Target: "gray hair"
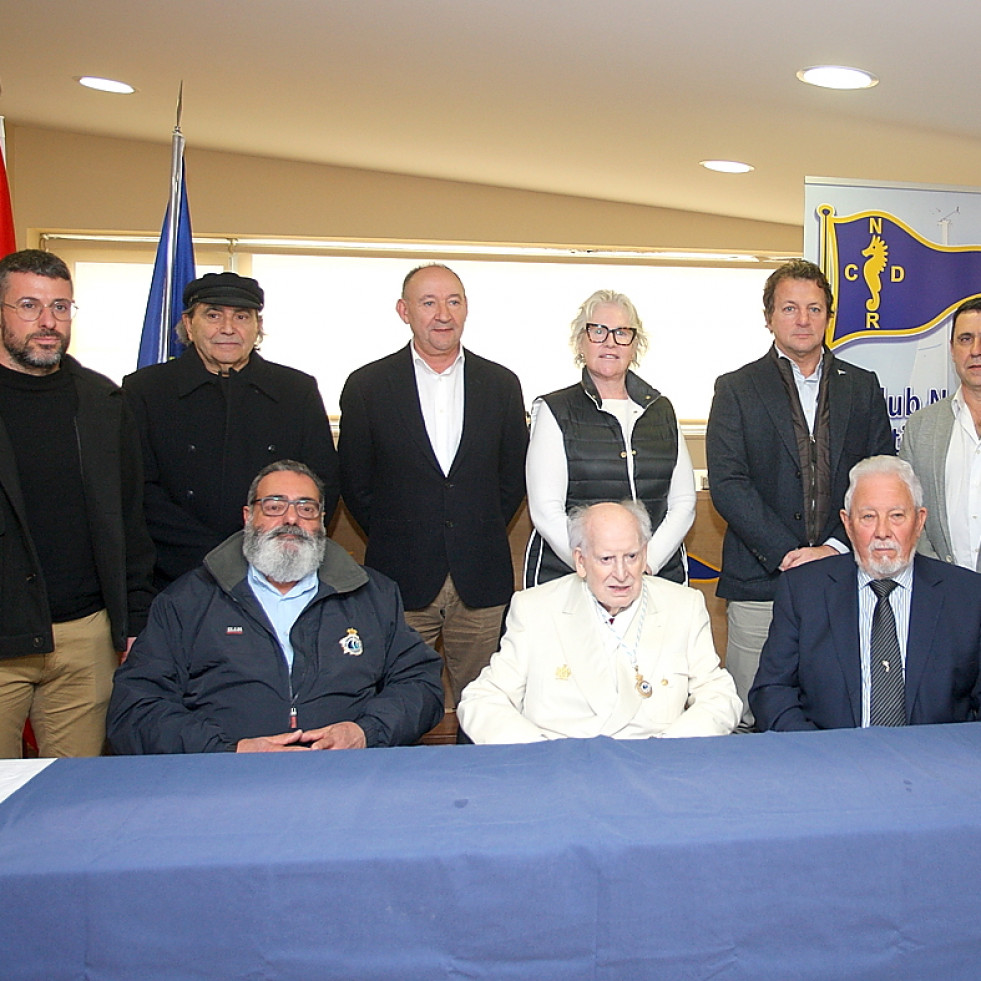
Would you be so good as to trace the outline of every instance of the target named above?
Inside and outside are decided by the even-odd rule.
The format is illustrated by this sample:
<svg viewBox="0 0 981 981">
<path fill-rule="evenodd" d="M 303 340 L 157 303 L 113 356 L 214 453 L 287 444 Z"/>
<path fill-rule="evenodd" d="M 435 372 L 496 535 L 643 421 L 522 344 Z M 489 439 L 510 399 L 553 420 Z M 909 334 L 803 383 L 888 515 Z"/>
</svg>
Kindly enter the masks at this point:
<svg viewBox="0 0 981 981">
<path fill-rule="evenodd" d="M 269 464 L 260 470 L 249 487 L 246 505 L 251 506 L 254 502 L 259 484 L 269 474 L 277 472 L 290 472 L 300 474 L 309 478 L 314 482 L 321 502 L 325 499 L 325 486 L 323 480 L 306 465 L 300 462 L 288 459 L 284 459 Z M 324 518 L 330 518 L 326 514 Z"/>
<path fill-rule="evenodd" d="M 175 332 L 179 341 L 186 346 L 194 346 L 186 327 L 184 317 L 192 320 L 197 308 L 204 306 L 220 306 L 225 304 L 214 304 L 202 301 L 194 303 L 187 309 L 182 312 L 181 319 L 175 324 Z M 257 333 L 255 342 L 252 350 L 258 350 L 264 338 L 263 318 L 261 311 L 255 310 L 257 325 Z"/>
<path fill-rule="evenodd" d="M 596 291 L 584 301 L 571 325 L 570 344 L 574 352 L 576 365 L 581 365 L 585 362 L 580 347 L 586 333 L 586 324 L 592 321 L 597 306 L 604 304 L 614 304 L 620 307 L 629 321 L 628 325 L 636 329 L 636 342 L 631 363 L 635 367 L 648 349 L 648 338 L 638 313 L 633 303 L 626 295 L 612 290 L 605 289 Z"/>
<path fill-rule="evenodd" d="M 852 500 L 859 481 L 864 477 L 876 475 L 893 475 L 900 478 L 909 490 L 915 507 L 919 510 L 923 505 L 923 491 L 921 483 L 910 464 L 899 457 L 888 455 L 879 455 L 864 459 L 852 467 L 849 473 L 849 485 L 844 497 L 844 510 L 850 513 Z"/>
<path fill-rule="evenodd" d="M 586 554 L 587 526 L 590 511 L 599 504 L 606 503 L 618 504 L 630 513 L 636 521 L 641 541 L 641 547 L 645 549 L 652 536 L 652 527 L 650 518 L 646 508 L 642 502 L 629 499 L 619 501 L 608 501 L 576 506 L 571 509 L 567 517 L 567 526 L 570 545 L 573 551 L 577 549 Z"/>
</svg>

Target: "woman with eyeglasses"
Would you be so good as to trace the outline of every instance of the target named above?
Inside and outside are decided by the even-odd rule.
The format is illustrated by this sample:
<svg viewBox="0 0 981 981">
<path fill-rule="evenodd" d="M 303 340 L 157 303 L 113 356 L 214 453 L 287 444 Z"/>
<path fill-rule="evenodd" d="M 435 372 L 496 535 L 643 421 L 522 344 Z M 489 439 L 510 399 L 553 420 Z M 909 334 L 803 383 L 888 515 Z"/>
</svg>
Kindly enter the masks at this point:
<svg viewBox="0 0 981 981">
<path fill-rule="evenodd" d="M 566 526 L 566 515 L 573 506 L 629 498 L 645 503 L 655 530 L 647 550 L 647 571 L 677 582 L 687 582 L 683 540 L 694 520 L 696 495 L 690 458 L 670 401 L 631 370 L 647 350 L 648 341 L 636 309 L 628 297 L 609 289 L 593 293 L 582 305 L 571 325 L 571 345 L 583 373 L 579 383 L 536 399 L 531 409 L 531 436 L 526 465 L 528 505 L 534 529 L 526 552 L 524 583 L 527 588 L 572 573 L 574 563 Z"/>
</svg>

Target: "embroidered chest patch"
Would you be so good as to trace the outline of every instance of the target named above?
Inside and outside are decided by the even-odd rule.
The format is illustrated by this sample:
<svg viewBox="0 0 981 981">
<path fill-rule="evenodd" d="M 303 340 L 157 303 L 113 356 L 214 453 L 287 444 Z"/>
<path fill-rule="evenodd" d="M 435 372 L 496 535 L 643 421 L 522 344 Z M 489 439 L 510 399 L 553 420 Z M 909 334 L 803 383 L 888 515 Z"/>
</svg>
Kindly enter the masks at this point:
<svg viewBox="0 0 981 981">
<path fill-rule="evenodd" d="M 345 636 L 338 641 L 343 653 L 352 656 L 360 656 L 363 652 L 363 643 L 355 628 L 348 628 Z"/>
</svg>

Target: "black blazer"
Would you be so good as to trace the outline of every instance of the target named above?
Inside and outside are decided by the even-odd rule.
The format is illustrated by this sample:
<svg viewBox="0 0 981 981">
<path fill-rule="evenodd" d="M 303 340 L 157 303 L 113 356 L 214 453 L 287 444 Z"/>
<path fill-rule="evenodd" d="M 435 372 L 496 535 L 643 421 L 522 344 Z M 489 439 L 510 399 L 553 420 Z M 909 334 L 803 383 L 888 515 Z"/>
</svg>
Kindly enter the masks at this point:
<svg viewBox="0 0 981 981">
<path fill-rule="evenodd" d="M 816 561 L 791 570 L 781 578 L 774 605 L 774 616 L 749 701 L 759 729 L 795 730 L 858 727 L 862 720 L 862 698 L 857 577 L 855 558 L 850 554 Z M 919 555 L 915 557 L 905 673 L 906 718 L 909 724 L 947 723 L 977 720 L 981 706 L 981 576 L 974 572 Z"/>
<path fill-rule="evenodd" d="M 713 505 L 728 524 L 724 540 L 722 570 L 716 593 L 729 600 L 772 601 L 780 574 L 779 565 L 788 551 L 807 544 L 798 449 L 784 382 L 773 358 L 769 355 L 718 378 L 706 432 L 706 452 Z M 852 465 L 869 456 L 895 453 L 895 443 L 877 375 L 835 358 L 829 365 L 830 459 L 831 470 L 830 509 L 818 541 L 834 537 L 845 544 L 849 543 L 839 517 Z"/>
<path fill-rule="evenodd" d="M 341 417 L 339 449 L 342 497 L 369 540 L 364 564 L 393 578 L 399 584 L 406 609 L 420 609 L 432 602 L 449 573 L 464 604 L 478 608 L 505 604 L 512 594 L 514 576 L 506 529 L 524 497 L 524 463 L 528 439 L 525 413 L 519 381 L 512 371 L 466 350 L 464 365 L 465 407 L 461 442 L 448 475 L 444 475 L 433 452 L 420 407 L 410 347 L 356 370 L 348 379 L 340 396 Z"/>
<path fill-rule="evenodd" d="M 134 636 L 145 627 L 153 592 L 151 584 L 154 550 L 143 519 L 143 482 L 138 433 L 119 387 L 109 380 L 65 355 L 60 369 L 73 376 L 78 400 L 75 422 L 77 445 L 94 560 L 116 650 L 124 651 L 127 637 Z M 53 651 L 52 621 L 44 578 L 29 527 L 19 472 L 6 426 L 0 420 L 0 659 Z"/>
</svg>

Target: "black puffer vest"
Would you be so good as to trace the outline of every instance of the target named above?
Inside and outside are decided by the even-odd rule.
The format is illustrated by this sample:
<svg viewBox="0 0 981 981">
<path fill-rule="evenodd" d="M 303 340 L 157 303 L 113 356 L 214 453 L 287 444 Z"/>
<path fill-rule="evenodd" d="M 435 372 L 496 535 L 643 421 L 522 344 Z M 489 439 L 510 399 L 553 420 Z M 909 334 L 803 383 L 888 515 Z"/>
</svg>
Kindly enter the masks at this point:
<svg viewBox="0 0 981 981">
<path fill-rule="evenodd" d="M 670 401 L 629 370 L 626 377 L 627 393 L 631 400 L 645 408 L 643 414 L 637 419 L 628 446 L 618 419 L 601 408 L 602 401 L 589 374 L 584 369 L 581 383 L 543 397 L 562 433 L 568 468 L 567 511 L 577 505 L 634 498 L 643 502 L 648 510 L 654 530 L 660 525 L 667 511 L 667 498 L 678 453 L 678 431 L 676 418 Z M 573 571 L 553 551 L 535 530 L 529 543 L 525 562 L 524 585 L 528 587 L 550 581 Z M 658 573 L 661 577 L 680 583 L 685 582 L 683 552 L 680 548 Z M 634 458 L 634 487 L 632 493 L 627 462 L 628 453 Z"/>
</svg>

